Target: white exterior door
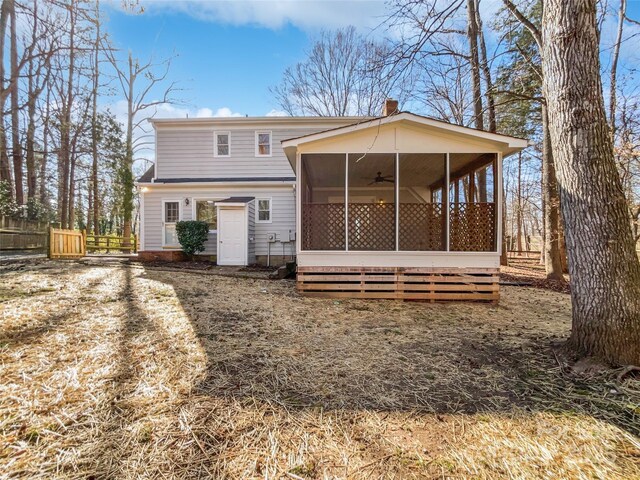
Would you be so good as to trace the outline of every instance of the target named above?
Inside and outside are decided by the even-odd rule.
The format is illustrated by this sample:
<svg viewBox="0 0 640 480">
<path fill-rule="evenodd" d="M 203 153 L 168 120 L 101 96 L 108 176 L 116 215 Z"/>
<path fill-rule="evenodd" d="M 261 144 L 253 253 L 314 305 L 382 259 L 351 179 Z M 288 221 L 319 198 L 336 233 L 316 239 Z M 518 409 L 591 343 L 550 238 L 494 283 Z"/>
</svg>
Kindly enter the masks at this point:
<svg viewBox="0 0 640 480">
<path fill-rule="evenodd" d="M 246 228 L 247 228 L 246 213 L 244 208 L 220 208 L 218 214 L 218 239 L 217 262 L 220 265 L 247 265 L 247 244 L 248 240 Z"/>
</svg>

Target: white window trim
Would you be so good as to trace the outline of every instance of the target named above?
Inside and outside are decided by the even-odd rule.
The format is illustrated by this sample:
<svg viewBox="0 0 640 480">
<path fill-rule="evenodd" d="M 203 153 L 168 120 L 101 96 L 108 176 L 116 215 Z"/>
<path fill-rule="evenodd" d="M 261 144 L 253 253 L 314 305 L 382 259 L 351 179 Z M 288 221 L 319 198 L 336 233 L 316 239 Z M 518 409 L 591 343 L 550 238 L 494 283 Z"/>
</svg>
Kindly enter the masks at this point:
<svg viewBox="0 0 640 480">
<path fill-rule="evenodd" d="M 273 151 L 273 138 L 271 130 L 260 130 L 255 132 L 255 157 L 272 157 Z M 269 154 L 265 155 L 259 153 L 259 134 L 269 134 Z"/>
<path fill-rule="evenodd" d="M 179 206 L 178 219 L 177 221 L 181 221 L 183 218 L 183 207 L 182 207 L 184 199 L 180 198 L 176 199 L 174 198 L 172 199 L 162 199 L 161 225 L 162 244 L 163 248 L 181 248 L 180 244 L 178 243 L 174 245 L 172 244 L 166 244 L 165 231 L 165 223 L 172 223 L 175 225 L 176 222 L 166 222 L 165 219 L 166 210 L 165 203 L 178 203 Z"/>
<path fill-rule="evenodd" d="M 255 199 L 255 222 L 257 223 L 268 224 L 272 223 L 273 219 L 273 204 L 272 197 L 260 197 Z M 259 202 L 262 200 L 269 200 L 269 220 L 259 220 L 259 214 L 260 211 L 259 206 Z"/>
<path fill-rule="evenodd" d="M 214 157 L 230 157 L 231 155 L 231 136 L 230 131 L 218 130 L 214 132 L 213 138 L 214 144 Z M 228 137 L 228 152 L 230 152 L 226 155 L 222 155 L 218 153 L 218 149 L 217 136 L 219 134 L 226 134 Z"/>
<path fill-rule="evenodd" d="M 217 202 L 227 197 L 195 197 L 191 199 L 192 203 L 192 219 L 197 221 L 197 210 L 196 205 L 197 201 L 208 201 Z M 213 230 L 209 230 L 209 233 L 217 234 L 218 231 L 217 228 Z M 217 211 L 216 214 L 217 216 Z"/>
</svg>

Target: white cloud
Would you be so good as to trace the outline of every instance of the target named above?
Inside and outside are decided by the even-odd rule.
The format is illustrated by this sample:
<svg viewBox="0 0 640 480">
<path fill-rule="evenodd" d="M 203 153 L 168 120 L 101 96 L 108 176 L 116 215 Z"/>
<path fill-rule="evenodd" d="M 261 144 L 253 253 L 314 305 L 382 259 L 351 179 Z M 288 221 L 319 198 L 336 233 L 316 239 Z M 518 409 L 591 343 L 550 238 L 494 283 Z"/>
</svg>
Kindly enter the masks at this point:
<svg viewBox="0 0 640 480">
<path fill-rule="evenodd" d="M 214 117 L 239 117 L 244 116 L 240 113 L 234 112 L 229 108 L 227 107 L 223 107 L 216 110 L 215 114 L 211 115 Z"/>
<path fill-rule="evenodd" d="M 150 13 L 163 10 L 169 10 L 182 12 L 200 20 L 235 25 L 253 25 L 277 30 L 289 23 L 303 30 L 331 29 L 351 25 L 365 29 L 375 28 L 382 21 L 386 8 L 384 0 L 281 0 L 206 1 L 143 0 L 144 9 Z"/>
<path fill-rule="evenodd" d="M 204 107 L 206 108 L 202 108 L 198 109 L 195 116 L 198 118 L 204 118 L 213 117 L 213 111 L 209 108 Z"/>
<path fill-rule="evenodd" d="M 272 109 L 272 110 L 266 113 L 265 116 L 270 117 L 277 117 L 288 116 L 288 113 L 284 111 L 275 109 Z"/>
</svg>

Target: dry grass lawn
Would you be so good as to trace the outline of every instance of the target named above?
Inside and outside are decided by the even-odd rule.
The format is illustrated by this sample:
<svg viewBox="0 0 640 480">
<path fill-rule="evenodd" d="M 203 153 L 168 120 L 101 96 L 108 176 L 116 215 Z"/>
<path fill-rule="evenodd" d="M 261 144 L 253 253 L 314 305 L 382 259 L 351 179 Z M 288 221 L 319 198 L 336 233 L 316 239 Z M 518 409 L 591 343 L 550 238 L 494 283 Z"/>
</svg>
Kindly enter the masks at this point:
<svg viewBox="0 0 640 480">
<path fill-rule="evenodd" d="M 547 290 L 505 287 L 500 305 L 402 303 L 391 301 L 339 301 L 302 298 L 295 293 L 292 283 L 162 271 L 136 266 L 46 262 L 0 273 L 0 477 L 12 478 L 392 478 L 640 478 L 640 382 L 628 377 L 619 383 L 614 373 L 588 377 L 573 375 L 550 345 L 567 336 L 570 319 L 569 296 Z"/>
</svg>

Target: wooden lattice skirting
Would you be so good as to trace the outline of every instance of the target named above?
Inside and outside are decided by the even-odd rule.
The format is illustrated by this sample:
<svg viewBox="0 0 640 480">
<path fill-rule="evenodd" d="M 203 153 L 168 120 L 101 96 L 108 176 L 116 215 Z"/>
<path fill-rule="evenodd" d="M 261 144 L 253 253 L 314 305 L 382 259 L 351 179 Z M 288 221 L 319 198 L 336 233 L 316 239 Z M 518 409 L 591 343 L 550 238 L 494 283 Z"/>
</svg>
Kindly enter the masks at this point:
<svg viewBox="0 0 640 480">
<path fill-rule="evenodd" d="M 317 297 L 336 298 L 389 299 L 440 301 L 486 301 L 496 303 L 499 299 L 499 282 L 498 269 L 489 268 L 403 268 L 364 267 L 297 267 L 297 289 L 303 295 Z"/>
</svg>

